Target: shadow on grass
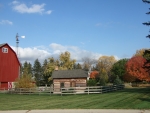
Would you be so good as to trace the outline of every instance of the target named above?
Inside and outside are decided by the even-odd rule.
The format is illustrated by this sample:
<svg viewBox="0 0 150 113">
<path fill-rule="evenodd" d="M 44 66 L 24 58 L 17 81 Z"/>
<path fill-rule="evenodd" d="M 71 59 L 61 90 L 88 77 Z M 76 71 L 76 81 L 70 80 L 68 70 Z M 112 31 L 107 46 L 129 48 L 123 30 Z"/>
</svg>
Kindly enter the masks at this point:
<svg viewBox="0 0 150 113">
<path fill-rule="evenodd" d="M 135 87 L 137 88 L 126 88 L 123 90 L 121 90 L 121 92 L 125 92 L 136 93 L 150 93 L 150 88 L 149 87 L 143 88 Z"/>
<path fill-rule="evenodd" d="M 137 98 L 141 100 L 141 101 L 145 101 L 150 102 L 150 98 Z"/>
</svg>

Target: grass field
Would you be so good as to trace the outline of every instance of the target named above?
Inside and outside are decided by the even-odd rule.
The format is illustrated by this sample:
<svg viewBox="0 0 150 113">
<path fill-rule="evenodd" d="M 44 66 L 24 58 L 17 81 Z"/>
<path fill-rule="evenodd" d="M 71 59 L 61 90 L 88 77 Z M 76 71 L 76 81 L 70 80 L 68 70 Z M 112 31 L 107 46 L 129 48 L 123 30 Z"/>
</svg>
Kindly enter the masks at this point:
<svg viewBox="0 0 150 113">
<path fill-rule="evenodd" d="M 150 88 L 129 88 L 131 89 L 126 89 L 119 91 L 109 93 L 101 94 L 94 94 L 86 95 L 88 94 L 76 95 L 62 95 L 64 96 L 58 95 L 29 95 L 9 94 L 0 94 L 0 110 L 26 110 L 45 109 L 150 109 Z"/>
</svg>

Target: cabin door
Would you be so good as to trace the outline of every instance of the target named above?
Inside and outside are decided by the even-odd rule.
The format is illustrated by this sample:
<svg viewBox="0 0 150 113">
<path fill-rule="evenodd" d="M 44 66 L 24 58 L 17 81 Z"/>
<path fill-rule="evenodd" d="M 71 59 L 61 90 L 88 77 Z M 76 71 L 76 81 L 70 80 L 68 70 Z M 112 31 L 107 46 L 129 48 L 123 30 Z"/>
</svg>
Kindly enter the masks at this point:
<svg viewBox="0 0 150 113">
<path fill-rule="evenodd" d="M 76 85 L 75 81 L 71 82 L 71 87 L 75 87 Z"/>
</svg>

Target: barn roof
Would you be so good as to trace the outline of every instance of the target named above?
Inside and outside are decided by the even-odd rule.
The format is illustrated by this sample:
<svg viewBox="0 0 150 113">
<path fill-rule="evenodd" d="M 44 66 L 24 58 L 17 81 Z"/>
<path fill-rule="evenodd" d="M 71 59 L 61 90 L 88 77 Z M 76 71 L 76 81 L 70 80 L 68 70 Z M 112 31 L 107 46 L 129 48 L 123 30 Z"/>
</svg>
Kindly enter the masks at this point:
<svg viewBox="0 0 150 113">
<path fill-rule="evenodd" d="M 2 43 L 4 44 L 0 44 L 0 48 L 1 47 L 6 44 L 8 43 Z"/>
<path fill-rule="evenodd" d="M 52 74 L 52 78 L 83 78 L 88 77 L 88 72 L 81 69 L 75 69 L 73 70 L 58 70 L 53 72 Z"/>
<path fill-rule="evenodd" d="M 0 44 L 0 48 L 4 46 L 5 45 L 7 45 L 12 51 L 15 55 L 19 64 L 20 65 L 21 65 L 16 53 L 7 43 L 2 43 L 4 44 Z"/>
</svg>

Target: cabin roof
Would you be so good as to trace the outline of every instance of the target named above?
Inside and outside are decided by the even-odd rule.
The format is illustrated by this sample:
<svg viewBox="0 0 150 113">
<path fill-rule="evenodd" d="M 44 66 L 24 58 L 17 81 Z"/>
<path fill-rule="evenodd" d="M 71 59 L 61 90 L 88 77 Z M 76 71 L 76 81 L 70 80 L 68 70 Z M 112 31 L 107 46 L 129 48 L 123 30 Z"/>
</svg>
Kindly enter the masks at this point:
<svg viewBox="0 0 150 113">
<path fill-rule="evenodd" d="M 81 69 L 75 69 L 71 70 L 57 70 L 52 73 L 52 78 L 87 78 L 88 76 L 88 72 Z"/>
</svg>

